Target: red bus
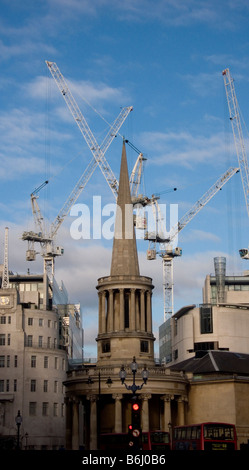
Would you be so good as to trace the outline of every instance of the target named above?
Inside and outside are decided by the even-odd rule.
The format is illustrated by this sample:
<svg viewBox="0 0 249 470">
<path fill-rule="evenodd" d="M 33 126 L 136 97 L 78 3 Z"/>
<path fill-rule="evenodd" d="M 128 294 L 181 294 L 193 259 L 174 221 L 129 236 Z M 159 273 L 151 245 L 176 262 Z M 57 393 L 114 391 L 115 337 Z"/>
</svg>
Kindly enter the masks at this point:
<svg viewBox="0 0 249 470">
<path fill-rule="evenodd" d="M 227 451 L 232 450 L 237 450 L 237 438 L 235 425 L 226 423 L 214 422 L 205 422 L 205 423 L 189 425 L 177 426 L 174 428 L 174 432 L 172 446 L 172 450 L 205 450 L 209 451 L 218 450 L 223 450 Z"/>
<path fill-rule="evenodd" d="M 141 450 L 152 450 L 156 452 L 164 452 L 170 450 L 170 436 L 169 432 L 157 431 L 150 431 L 148 432 L 142 432 L 141 439 Z M 116 434 L 112 433 L 108 433 L 100 435 L 100 450 L 124 450 L 128 451 L 130 449 L 129 442 L 130 437 L 128 433 L 120 433 Z"/>
</svg>

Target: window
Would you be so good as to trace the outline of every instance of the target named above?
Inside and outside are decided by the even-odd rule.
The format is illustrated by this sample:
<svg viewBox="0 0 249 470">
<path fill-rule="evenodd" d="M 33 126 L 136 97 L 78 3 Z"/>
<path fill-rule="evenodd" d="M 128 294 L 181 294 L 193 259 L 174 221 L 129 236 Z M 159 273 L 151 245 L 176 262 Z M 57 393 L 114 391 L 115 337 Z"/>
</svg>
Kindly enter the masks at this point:
<svg viewBox="0 0 249 470">
<path fill-rule="evenodd" d="M 48 416 L 48 404 L 49 406 L 48 402 L 43 402 L 42 405 L 42 415 L 44 416 Z"/>
<path fill-rule="evenodd" d="M 58 381 L 54 381 L 54 392 L 57 393 L 58 391 Z"/>
<path fill-rule="evenodd" d="M 43 324 L 43 319 L 41 318 L 39 318 L 39 326 L 41 326 L 42 328 Z"/>
<path fill-rule="evenodd" d="M 58 357 L 55 357 L 55 361 L 54 363 L 55 365 L 54 364 L 55 369 L 58 369 Z"/>
<path fill-rule="evenodd" d="M 201 334 L 213 333 L 213 328 L 212 311 L 212 307 L 210 306 L 201 306 L 200 309 L 200 326 Z"/>
<path fill-rule="evenodd" d="M 175 317 L 173 326 L 174 330 L 174 336 L 176 336 L 178 331 L 177 328 L 178 325 L 177 318 L 176 319 Z"/>
<path fill-rule="evenodd" d="M 149 345 L 148 341 L 142 340 L 140 343 L 140 350 L 141 352 L 145 352 L 148 353 L 149 351 Z"/>
<path fill-rule="evenodd" d="M 4 356 L 0 356 L 0 368 L 6 367 L 5 366 L 5 356 L 3 355 Z"/>
<path fill-rule="evenodd" d="M 203 351 L 214 350 L 218 350 L 219 348 L 219 343 L 217 342 L 197 342 L 199 343 L 194 343 L 194 351 Z"/>
<path fill-rule="evenodd" d="M 53 416 L 56 417 L 58 416 L 58 403 L 54 403 L 53 406 Z"/>
<path fill-rule="evenodd" d="M 7 345 L 10 346 L 11 340 L 11 336 L 12 335 L 8 334 L 7 339 Z"/>
<path fill-rule="evenodd" d="M 16 354 L 14 357 L 14 367 L 17 367 L 18 365 L 18 357 Z"/>
<path fill-rule="evenodd" d="M 30 386 L 30 390 L 31 392 L 35 392 L 36 390 L 36 381 L 37 380 L 33 379 L 32 378 Z"/>
<path fill-rule="evenodd" d="M 6 316 L 1 316 L 0 319 L 0 324 L 6 324 Z"/>
<path fill-rule="evenodd" d="M 36 402 L 30 402 L 29 405 L 29 415 L 32 416 L 36 416 Z"/>
<path fill-rule="evenodd" d="M 28 318 L 28 325 L 31 326 L 33 325 L 33 318 Z"/>
<path fill-rule="evenodd" d="M 102 344 L 102 352 L 105 353 L 109 353 L 110 351 L 110 341 L 103 341 Z"/>
<path fill-rule="evenodd" d="M 48 392 L 48 380 L 44 380 L 43 390 L 44 392 Z"/>
<path fill-rule="evenodd" d="M 14 379 L 13 388 L 14 392 L 17 392 L 17 379 Z"/>
<path fill-rule="evenodd" d="M 11 316 L 8 316 L 8 324 L 11 324 Z"/>
<path fill-rule="evenodd" d="M 5 334 L 0 334 L 0 346 L 4 346 L 5 344 Z"/>
<path fill-rule="evenodd" d="M 39 336 L 38 342 L 38 346 L 41 347 L 42 347 L 43 341 L 43 337 L 41 336 Z"/>
<path fill-rule="evenodd" d="M 9 392 L 9 379 L 7 379 L 6 382 L 6 392 Z"/>
<path fill-rule="evenodd" d="M 33 341 L 33 336 L 32 335 L 28 335 L 27 338 L 27 346 L 32 347 Z"/>
<path fill-rule="evenodd" d="M 31 366 L 32 368 L 36 368 L 36 356 L 31 356 Z"/>
<path fill-rule="evenodd" d="M 44 359 L 44 368 L 48 368 L 48 356 L 45 356 Z"/>
<path fill-rule="evenodd" d="M 10 355 L 7 355 L 7 367 L 10 367 Z"/>
<path fill-rule="evenodd" d="M 4 392 L 4 380 L 0 380 L 0 392 Z"/>
<path fill-rule="evenodd" d="M 50 348 L 51 348 L 51 337 L 48 337 L 47 342 L 47 347 Z"/>
</svg>

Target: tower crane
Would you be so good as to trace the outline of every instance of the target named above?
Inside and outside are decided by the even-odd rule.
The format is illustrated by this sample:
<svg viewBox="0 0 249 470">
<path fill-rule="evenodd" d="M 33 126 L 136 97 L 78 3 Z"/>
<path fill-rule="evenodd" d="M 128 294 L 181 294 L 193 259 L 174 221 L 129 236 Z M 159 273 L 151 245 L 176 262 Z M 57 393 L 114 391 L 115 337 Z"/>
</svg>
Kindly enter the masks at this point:
<svg viewBox="0 0 249 470">
<path fill-rule="evenodd" d="M 101 146 L 99 146 L 96 139 L 91 131 L 89 126 L 69 88 L 67 83 L 58 66 L 55 62 L 45 61 L 47 66 L 59 89 L 80 131 L 93 155 L 93 159 L 100 168 L 105 178 L 115 197 L 117 199 L 118 189 L 118 182 L 112 170 L 105 157 L 105 153 L 109 145 L 108 138 L 105 138 Z M 140 151 L 130 142 L 124 139 L 129 146 L 139 154 L 131 174 L 130 178 L 131 196 L 133 205 L 140 205 L 144 206 L 150 203 L 150 199 L 145 196 L 137 193 L 140 185 L 143 167 L 143 163 L 146 159 Z M 141 216 L 137 215 L 135 219 L 136 228 L 144 228 L 146 222 Z M 123 112 L 128 113 L 133 110 L 132 106 L 125 108 Z M 121 117 L 117 119 L 117 124 L 123 124 L 118 122 L 123 121 L 122 112 L 121 112 Z M 118 130 L 113 131 L 112 137 L 116 137 Z M 89 165 L 93 165 L 92 161 Z"/>
<path fill-rule="evenodd" d="M 8 289 L 10 285 L 9 282 L 9 273 L 8 254 L 8 227 L 5 227 L 5 233 L 4 252 L 4 260 L 3 269 L 2 284 L 1 288 L 4 289 Z"/>
<path fill-rule="evenodd" d="M 162 228 L 160 232 L 155 232 L 147 233 L 145 238 L 149 241 L 149 248 L 147 251 L 147 259 L 152 260 L 156 259 L 157 253 L 162 258 L 163 266 L 163 279 L 164 301 L 164 321 L 171 317 L 174 311 L 173 296 L 173 260 L 174 258 L 182 255 L 182 248 L 174 246 L 179 233 L 215 195 L 233 175 L 239 171 L 239 168 L 229 168 L 210 188 L 194 205 L 178 222 L 178 223 L 171 228 L 168 236 L 163 235 Z M 157 251 L 156 246 L 157 242 L 159 245 L 159 251 Z M 161 216 L 159 212 L 158 219 L 161 220 Z"/>
<path fill-rule="evenodd" d="M 62 94 L 67 105 L 87 144 L 91 151 L 96 162 L 99 166 L 109 186 L 115 197 L 117 197 L 118 187 L 118 182 L 112 170 L 105 157 L 105 153 L 110 144 L 110 137 L 114 138 L 117 134 L 118 130 L 113 129 L 113 133 L 105 138 L 100 147 L 98 144 L 86 120 L 82 114 L 65 80 L 56 63 L 49 61 L 45 61 L 59 89 Z M 120 122 L 117 118 L 117 128 L 120 128 L 123 122 L 122 111 L 121 113 Z M 133 107 L 125 108 L 125 113 L 132 111 Z"/>
<path fill-rule="evenodd" d="M 62 255 L 64 251 L 62 247 L 58 246 L 54 247 L 54 240 L 59 228 L 68 214 L 73 204 L 74 204 L 85 187 L 99 162 L 97 155 L 96 158 L 92 159 L 83 173 L 67 199 L 62 208 L 49 229 L 48 233 L 45 233 L 45 229 L 43 225 L 43 218 L 37 201 L 38 197 L 38 193 L 48 182 L 47 180 L 32 192 L 31 197 L 31 205 L 37 232 L 29 231 L 30 232 L 23 232 L 22 239 L 28 241 L 28 249 L 26 253 L 26 257 L 27 261 L 33 261 L 36 256 L 34 245 L 37 241 L 39 243 L 42 249 L 42 254 L 44 261 L 44 271 L 49 277 L 52 283 L 54 274 L 54 260 L 56 256 Z M 103 142 L 99 147 L 98 155 L 101 155 L 101 159 L 106 161 L 104 154 L 110 145 L 131 110 L 130 106 L 129 108 L 123 108 L 109 130 Z M 117 186 L 115 177 L 109 185 L 111 189 L 117 191 Z M 108 172 L 108 179 L 109 177 L 109 170 Z"/>
<path fill-rule="evenodd" d="M 249 217 L 249 170 L 247 158 L 243 136 L 238 103 L 235 91 L 234 85 L 234 81 L 232 77 L 228 68 L 226 68 L 222 73 L 224 81 L 225 88 L 228 105 L 230 121 L 231 122 L 235 145 L 238 160 L 242 182 L 243 190 L 245 198 L 247 213 Z M 240 249 L 239 251 L 241 258 L 245 259 L 249 259 L 249 249 Z"/>
</svg>

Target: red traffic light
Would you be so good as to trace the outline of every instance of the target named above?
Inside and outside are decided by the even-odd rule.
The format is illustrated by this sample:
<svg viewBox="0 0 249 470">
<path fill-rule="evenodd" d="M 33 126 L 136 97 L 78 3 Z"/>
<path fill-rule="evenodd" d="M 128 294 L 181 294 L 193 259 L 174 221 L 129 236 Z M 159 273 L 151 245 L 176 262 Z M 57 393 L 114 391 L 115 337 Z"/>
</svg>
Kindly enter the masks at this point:
<svg viewBox="0 0 249 470">
<path fill-rule="evenodd" d="M 132 405 L 132 409 L 135 411 L 138 411 L 139 409 L 139 404 L 136 403 Z"/>
<path fill-rule="evenodd" d="M 128 426 L 129 431 L 130 430 L 134 429 L 133 428 L 131 424 Z"/>
</svg>

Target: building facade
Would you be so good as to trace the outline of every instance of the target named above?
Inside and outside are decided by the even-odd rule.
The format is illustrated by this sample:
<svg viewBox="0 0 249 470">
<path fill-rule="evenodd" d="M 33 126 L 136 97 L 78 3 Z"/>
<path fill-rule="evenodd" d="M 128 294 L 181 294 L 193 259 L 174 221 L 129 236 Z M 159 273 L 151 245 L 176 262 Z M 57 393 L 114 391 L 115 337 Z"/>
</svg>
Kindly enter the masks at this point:
<svg viewBox="0 0 249 470">
<path fill-rule="evenodd" d="M 65 380 L 68 360 L 67 347 L 61 333 L 61 325 L 63 318 L 58 313 L 58 308 L 53 303 L 53 288 L 57 287 L 57 301 L 65 301 L 65 289 L 59 289 L 56 282 L 51 286 L 46 275 L 28 275 L 9 275 L 9 288 L 0 289 L 0 444 L 1 448 L 14 448 L 17 444 L 17 432 L 16 417 L 20 411 L 21 417 L 20 433 L 18 445 L 23 449 L 58 449 L 65 446 L 65 410 L 63 381 Z"/>
<path fill-rule="evenodd" d="M 182 308 L 172 316 L 172 318 L 160 326 L 159 333 L 160 359 L 170 365 L 181 362 L 194 356 L 197 351 L 217 350 L 238 352 L 242 353 L 249 354 L 249 275 L 248 271 L 239 276 L 230 276 L 226 275 L 224 258 L 215 258 L 215 275 L 207 275 L 205 281 L 203 289 L 203 303 L 197 307 L 193 304 Z"/>
</svg>

